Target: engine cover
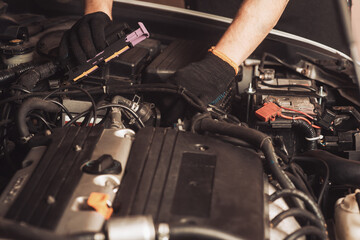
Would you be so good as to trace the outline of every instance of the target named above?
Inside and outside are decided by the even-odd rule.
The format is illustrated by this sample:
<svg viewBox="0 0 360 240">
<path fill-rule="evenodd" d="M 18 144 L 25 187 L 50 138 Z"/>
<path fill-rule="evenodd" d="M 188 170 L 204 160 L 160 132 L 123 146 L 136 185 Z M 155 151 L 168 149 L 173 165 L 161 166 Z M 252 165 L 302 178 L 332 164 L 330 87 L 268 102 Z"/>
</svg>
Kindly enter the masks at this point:
<svg viewBox="0 0 360 240">
<path fill-rule="evenodd" d="M 165 222 L 172 224 L 197 224 L 203 226 L 209 226 L 236 234 L 247 239 L 264 239 L 266 223 L 264 225 L 264 181 L 263 170 L 260 158 L 254 153 L 246 149 L 233 146 L 210 137 L 168 129 L 158 128 L 146 128 L 139 131 L 136 135 L 129 158 L 124 177 L 116 198 L 114 207 L 118 216 L 141 215 L 152 215 L 156 223 Z"/>
<path fill-rule="evenodd" d="M 53 231 L 60 234 L 69 234 L 83 232 L 96 232 L 101 230 L 105 221 L 104 217 L 88 205 L 87 201 L 91 194 L 95 193 L 108 197 L 107 201 L 111 204 L 115 197 L 116 190 L 124 174 L 120 167 L 125 168 L 132 142 L 131 136 L 133 132 L 127 129 L 115 130 L 96 126 L 94 127 L 75 127 L 55 129 L 49 138 L 48 145 L 33 148 L 24 161 L 25 167 L 16 173 L 0 197 L 0 216 L 20 222 L 25 222 L 31 225 Z"/>
</svg>

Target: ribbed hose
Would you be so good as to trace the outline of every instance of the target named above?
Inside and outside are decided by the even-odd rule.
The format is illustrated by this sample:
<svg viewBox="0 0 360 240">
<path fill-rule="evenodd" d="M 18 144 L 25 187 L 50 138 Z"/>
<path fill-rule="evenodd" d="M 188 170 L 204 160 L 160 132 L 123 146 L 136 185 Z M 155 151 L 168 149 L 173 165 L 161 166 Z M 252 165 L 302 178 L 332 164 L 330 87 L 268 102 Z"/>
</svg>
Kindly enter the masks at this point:
<svg viewBox="0 0 360 240">
<path fill-rule="evenodd" d="M 313 138 L 317 137 L 317 135 L 313 127 L 305 121 L 300 119 L 294 119 L 292 125 L 293 127 L 297 128 L 302 131 L 307 138 Z M 317 149 L 317 146 L 316 141 L 308 141 L 307 148 L 306 150 L 313 150 Z"/>
<path fill-rule="evenodd" d="M 38 98 L 31 98 L 27 100 L 20 106 L 18 113 L 16 121 L 19 132 L 20 139 L 24 142 L 27 142 L 31 137 L 28 127 L 26 123 L 26 118 L 29 112 L 30 112 L 34 110 L 43 110 L 47 112 L 51 112 L 56 113 L 60 111 L 61 109 L 59 106 L 52 102 Z"/>
<path fill-rule="evenodd" d="M 58 65 L 53 62 L 49 62 L 47 63 L 46 63 L 31 69 L 20 76 L 20 77 L 17 84 L 26 90 L 30 91 L 35 87 L 38 82 L 53 75 L 57 72 L 59 68 Z"/>
<path fill-rule="evenodd" d="M 9 69 L 1 70 L 0 73 L 0 87 L 6 86 L 7 85 L 13 82 L 18 77 L 25 72 L 29 70 L 34 68 L 36 66 L 35 64 L 31 62 L 32 63 L 24 63 Z"/>
</svg>

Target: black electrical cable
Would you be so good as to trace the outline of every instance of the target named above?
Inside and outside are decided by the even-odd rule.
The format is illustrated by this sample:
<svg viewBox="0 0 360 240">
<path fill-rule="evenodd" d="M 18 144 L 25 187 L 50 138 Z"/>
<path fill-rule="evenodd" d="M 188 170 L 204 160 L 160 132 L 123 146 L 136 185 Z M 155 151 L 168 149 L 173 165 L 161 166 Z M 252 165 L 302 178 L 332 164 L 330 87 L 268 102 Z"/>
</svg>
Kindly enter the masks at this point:
<svg viewBox="0 0 360 240">
<path fill-rule="evenodd" d="M 191 240 L 195 239 L 218 240 L 244 240 L 244 238 L 239 237 L 223 231 L 207 227 L 203 227 L 197 226 L 191 225 L 193 226 L 170 226 L 170 235 L 169 239 L 174 240 L 187 240 L 187 239 Z"/>
<path fill-rule="evenodd" d="M 266 83 L 264 80 L 261 80 L 261 84 L 265 86 L 267 86 L 273 88 L 301 88 L 309 90 L 312 92 L 316 92 L 316 89 L 313 88 L 308 86 L 302 85 L 298 85 L 284 84 L 278 85 Z"/>
<path fill-rule="evenodd" d="M 91 94 L 106 94 L 113 95 L 124 94 L 147 93 L 152 93 L 156 92 L 161 93 L 177 94 L 183 97 L 184 100 L 193 107 L 202 113 L 208 112 L 207 107 L 198 97 L 194 95 L 190 92 L 183 88 L 174 85 L 166 84 L 141 84 L 137 85 L 125 86 L 114 85 L 110 85 L 103 87 L 98 86 L 86 90 Z M 0 101 L 0 106 L 6 103 L 14 101 L 20 100 L 31 97 L 35 97 L 48 96 L 49 92 L 33 92 L 30 94 L 24 94 L 7 98 Z M 52 96 L 63 96 L 61 95 L 76 96 L 82 93 L 81 91 L 69 91 L 67 92 L 62 92 L 52 93 Z"/>
<path fill-rule="evenodd" d="M 15 101 L 17 101 L 32 97 L 44 97 L 50 94 L 50 93 L 54 93 L 53 94 L 52 96 L 57 97 L 65 95 L 70 96 L 81 96 L 84 94 L 83 91 L 77 90 L 73 91 L 59 92 L 56 93 L 50 92 L 33 92 L 29 94 L 16 95 L 11 97 L 9 97 L 0 101 L 0 106 L 4 104 L 9 103 Z M 97 94 L 104 94 L 104 91 L 102 87 L 94 87 L 86 90 L 90 93 Z"/>
<path fill-rule="evenodd" d="M 93 127 L 94 126 L 96 125 L 97 113 L 97 109 L 96 104 L 94 99 L 88 91 L 82 88 L 72 85 L 74 86 L 65 86 L 55 90 L 43 98 L 45 100 L 53 95 L 58 92 L 68 89 L 76 89 L 82 92 L 86 95 L 87 95 L 92 104 L 92 109 L 94 117 Z"/>
<path fill-rule="evenodd" d="M 317 161 L 323 164 L 325 168 L 325 175 L 321 189 L 317 198 L 317 201 L 318 205 L 321 205 L 325 191 L 329 184 L 330 174 L 330 170 L 328 165 L 324 160 L 317 158 L 312 159 L 308 159 L 304 158 L 305 159 L 299 159 L 294 162 L 310 162 Z"/>
<path fill-rule="evenodd" d="M 295 189 L 295 186 L 281 168 L 279 164 L 271 138 L 267 135 L 257 130 L 241 126 L 223 122 L 216 121 L 205 116 L 209 115 L 205 113 L 203 118 L 199 117 L 193 124 L 192 129 L 197 132 L 203 132 L 205 131 L 238 138 L 244 140 L 248 142 L 254 146 L 262 150 L 273 174 L 279 182 L 282 188 L 289 189 Z M 293 198 L 294 202 L 298 207 L 303 208 L 303 204 L 298 198 Z"/>
<path fill-rule="evenodd" d="M 290 161 L 287 155 L 281 150 L 277 148 L 275 148 L 275 152 L 282 160 L 285 164 L 288 164 Z"/>
<path fill-rule="evenodd" d="M 69 118 L 71 121 L 73 118 L 73 117 L 69 110 L 61 103 L 57 101 L 53 100 L 49 100 L 52 102 L 62 108 Z"/>
<path fill-rule="evenodd" d="M 297 230 L 291 234 L 287 236 L 284 240 L 294 240 L 298 239 L 303 236 L 310 235 L 315 236 L 322 240 L 326 240 L 328 239 L 327 234 L 322 231 L 318 228 L 313 226 L 306 226 L 302 228 Z"/>
<path fill-rule="evenodd" d="M 320 209 L 316 203 L 308 196 L 304 193 L 296 189 L 284 189 L 282 190 L 276 191 L 276 192 L 271 195 L 270 194 L 269 200 L 272 202 L 280 198 L 287 197 L 295 197 L 300 199 L 305 202 L 312 211 L 325 227 L 326 225 L 325 220 L 322 214 Z"/>
<path fill-rule="evenodd" d="M 265 52 L 262 57 L 261 62 L 259 67 L 260 71 L 263 71 L 265 62 L 265 60 L 267 57 L 271 58 L 279 63 L 284 66 L 294 71 L 296 71 L 296 66 L 289 64 L 281 60 L 281 59 L 274 55 L 269 53 Z"/>
<path fill-rule="evenodd" d="M 308 182 L 306 176 L 305 176 L 303 171 L 301 167 L 293 162 L 289 164 L 289 166 L 295 176 L 303 182 L 308 190 L 310 194 L 309 195 L 314 199 L 316 199 L 314 192 L 313 192 L 311 187 Z"/>
<path fill-rule="evenodd" d="M 52 128 L 49 123 L 45 120 L 46 119 L 41 116 L 41 115 L 34 113 L 33 113 L 29 115 L 38 119 L 45 124 L 46 127 L 50 130 L 52 130 Z"/>
<path fill-rule="evenodd" d="M 321 229 L 326 232 L 326 228 L 324 227 L 316 216 L 309 212 L 305 210 L 297 208 L 291 208 L 293 209 L 289 209 L 280 213 L 271 220 L 271 223 L 273 228 L 278 227 L 276 226 L 285 219 L 291 217 L 301 218 L 309 221 Z"/>
<path fill-rule="evenodd" d="M 293 182 L 297 189 L 298 189 L 309 195 L 311 195 L 311 194 L 308 189 L 306 185 L 302 180 L 303 179 L 301 179 L 295 175 L 289 172 L 286 172 L 286 173 L 292 182 Z"/>
<path fill-rule="evenodd" d="M 13 85 L 13 87 L 12 85 L 10 89 L 21 91 L 28 94 L 29 93 L 30 93 L 32 92 L 28 90 L 20 87 L 21 86 L 15 85 Z"/>
<path fill-rule="evenodd" d="M 143 123 L 138 115 L 130 108 L 125 105 L 121 104 L 106 104 L 108 105 L 104 105 L 97 108 L 97 110 L 100 110 L 113 107 L 119 107 L 125 109 L 132 114 L 141 126 L 141 127 L 145 127 L 144 123 Z M 70 121 L 63 126 L 66 127 L 67 127 L 74 123 L 79 119 L 82 117 L 86 116 L 90 111 L 88 110 L 81 113 L 76 116 Z"/>
</svg>

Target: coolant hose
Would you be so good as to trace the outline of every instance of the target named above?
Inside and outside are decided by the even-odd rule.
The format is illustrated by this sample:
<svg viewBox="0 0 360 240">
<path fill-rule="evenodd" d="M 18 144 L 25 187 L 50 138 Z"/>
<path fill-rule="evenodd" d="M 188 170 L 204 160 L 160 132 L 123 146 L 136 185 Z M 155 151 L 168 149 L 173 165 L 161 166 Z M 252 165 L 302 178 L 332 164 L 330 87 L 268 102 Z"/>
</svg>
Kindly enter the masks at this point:
<svg viewBox="0 0 360 240">
<path fill-rule="evenodd" d="M 219 230 L 211 228 L 205 227 L 195 226 L 191 225 L 193 226 L 170 226 L 170 240 L 185 240 L 190 239 L 188 240 L 196 239 L 201 240 L 199 239 L 210 240 L 244 240 L 244 238 L 239 237 Z"/>
<path fill-rule="evenodd" d="M 90 240 L 101 239 L 101 233 L 84 233 L 73 235 L 58 235 L 53 232 L 28 225 L 23 223 L 21 224 L 8 219 L 0 218 L 0 238 L 11 239 L 35 240 L 50 240 L 48 239 L 55 240 Z"/>
<path fill-rule="evenodd" d="M 210 118 L 204 118 L 197 121 L 194 127 L 195 131 L 203 132 L 205 131 L 233 137 L 238 138 L 245 141 L 262 150 L 266 158 L 269 163 L 269 166 L 272 172 L 276 177 L 283 188 L 294 189 L 295 187 L 287 175 L 283 172 L 278 163 L 277 157 L 270 137 L 263 133 L 254 129 L 249 128 L 224 122 L 216 121 Z"/>
<path fill-rule="evenodd" d="M 22 74 L 27 71 L 34 68 L 35 66 L 35 64 L 31 62 L 32 63 L 25 63 L 21 64 L 9 69 L 1 70 L 0 73 L 0 88 L 9 84 Z"/>
<path fill-rule="evenodd" d="M 50 101 L 45 100 L 38 98 L 30 98 L 23 102 L 18 111 L 17 119 L 16 120 L 17 126 L 19 130 L 19 134 L 20 138 L 23 142 L 27 142 L 31 137 L 28 127 L 26 123 L 26 118 L 29 112 L 30 112 L 34 110 L 42 110 L 48 112 L 56 113 L 60 111 L 60 107 L 54 103 Z"/>
<path fill-rule="evenodd" d="M 293 161 L 300 163 L 304 161 L 308 162 L 313 160 L 311 159 L 319 159 L 327 163 L 330 173 L 329 177 L 331 182 L 334 184 L 343 185 L 347 185 L 360 186 L 360 162 L 358 161 L 350 160 L 337 156 L 326 151 L 320 150 L 312 150 L 314 151 L 309 151 L 300 156 L 294 156 Z"/>
<path fill-rule="evenodd" d="M 292 123 L 292 126 L 299 129 L 300 130 L 304 133 L 305 137 L 309 138 L 313 138 L 317 137 L 317 135 L 314 129 L 310 124 L 303 120 L 299 119 L 294 119 Z M 316 141 L 308 141 L 308 145 L 306 150 L 315 150 L 317 147 Z"/>
<path fill-rule="evenodd" d="M 31 69 L 20 76 L 20 77 L 17 84 L 26 90 L 30 91 L 35 87 L 38 82 L 53 75 L 59 70 L 59 66 L 53 62 L 50 62 L 43 64 Z"/>
</svg>

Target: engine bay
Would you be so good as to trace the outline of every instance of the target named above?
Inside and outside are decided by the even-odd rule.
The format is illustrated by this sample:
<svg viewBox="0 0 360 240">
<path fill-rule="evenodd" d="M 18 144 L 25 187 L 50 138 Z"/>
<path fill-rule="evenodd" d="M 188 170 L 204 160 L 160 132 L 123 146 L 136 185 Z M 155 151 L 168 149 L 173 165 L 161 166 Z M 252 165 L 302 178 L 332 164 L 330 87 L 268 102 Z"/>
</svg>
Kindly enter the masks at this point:
<svg viewBox="0 0 360 240">
<path fill-rule="evenodd" d="M 202 59 L 213 42 L 205 37 L 183 38 L 158 32 L 151 23 L 147 33 L 147 22 L 127 24 L 108 32 L 108 48 L 85 64 L 78 66 L 71 62 L 61 63 L 57 58 L 57 48 L 64 32 L 76 22 L 78 16 L 51 17 L 39 14 L 8 13 L 4 10 L 0 18 L 3 27 L 0 31 L 0 53 L 2 61 L 0 75 L 1 146 L 0 159 L 0 215 L 1 219 L 0 236 L 17 239 L 61 239 L 78 238 L 93 234 L 103 234 L 101 239 L 341 239 L 352 234 L 358 226 L 351 221 L 359 218 L 360 196 L 357 190 L 360 184 L 360 121 L 358 88 L 355 83 L 352 59 L 296 42 L 290 44 L 270 36 L 241 66 L 241 70 L 222 100 L 213 105 L 206 105 L 187 89 L 170 84 L 168 80 L 180 69 L 190 63 Z"/>
</svg>

